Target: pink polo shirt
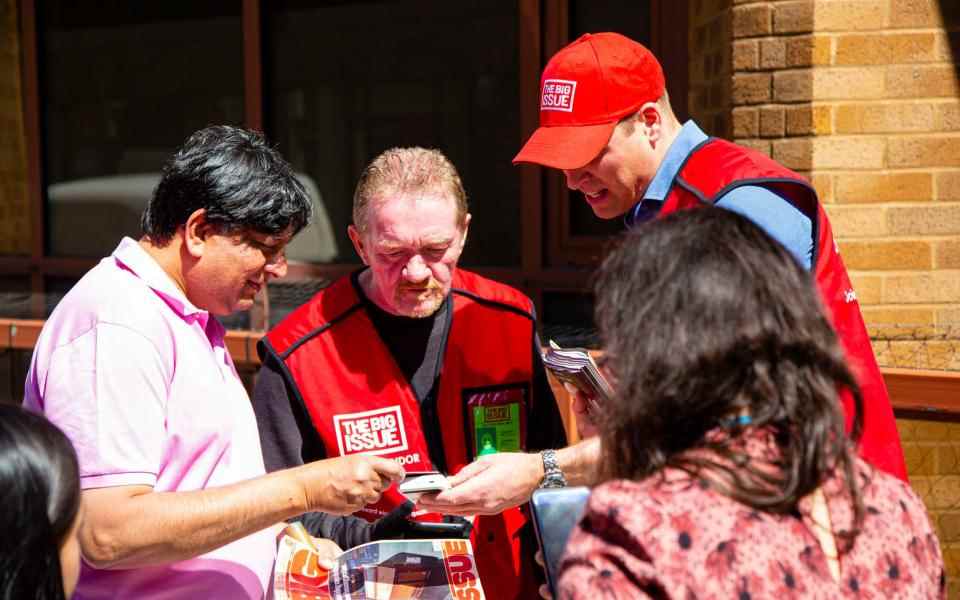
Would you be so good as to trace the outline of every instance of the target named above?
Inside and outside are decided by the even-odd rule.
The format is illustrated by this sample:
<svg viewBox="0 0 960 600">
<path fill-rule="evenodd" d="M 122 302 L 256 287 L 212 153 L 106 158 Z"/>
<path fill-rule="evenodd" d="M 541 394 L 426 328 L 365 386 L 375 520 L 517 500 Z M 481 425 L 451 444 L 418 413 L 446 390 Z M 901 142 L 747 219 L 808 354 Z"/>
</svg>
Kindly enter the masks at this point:
<svg viewBox="0 0 960 600">
<path fill-rule="evenodd" d="M 113 254 L 91 269 L 61 301 L 45 324 L 35 348 L 25 387 L 25 406 L 46 416 L 67 433 L 78 453 L 83 489 L 129 485 L 150 485 L 158 492 L 190 491 L 225 485 L 261 476 L 265 472 L 253 410 L 225 346 L 223 326 L 207 312 L 194 307 L 153 259 L 132 239 L 124 238 Z M 75 598 L 197 598 L 212 599 L 263 598 L 275 557 L 275 535 L 267 529 L 193 559 L 155 567 L 120 570 L 98 570 L 84 564 Z"/>
</svg>

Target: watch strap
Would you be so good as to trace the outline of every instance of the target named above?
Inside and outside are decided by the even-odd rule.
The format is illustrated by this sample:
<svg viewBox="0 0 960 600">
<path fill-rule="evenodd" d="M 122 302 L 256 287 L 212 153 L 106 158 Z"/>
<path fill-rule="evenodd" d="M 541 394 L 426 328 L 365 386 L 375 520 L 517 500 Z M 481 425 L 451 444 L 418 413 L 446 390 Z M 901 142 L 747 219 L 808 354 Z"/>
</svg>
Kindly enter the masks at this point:
<svg viewBox="0 0 960 600">
<path fill-rule="evenodd" d="M 541 452 L 541 458 L 543 462 L 544 476 L 540 484 L 540 488 L 557 488 L 566 486 L 567 482 L 560 468 L 555 450 L 549 449 Z"/>
</svg>

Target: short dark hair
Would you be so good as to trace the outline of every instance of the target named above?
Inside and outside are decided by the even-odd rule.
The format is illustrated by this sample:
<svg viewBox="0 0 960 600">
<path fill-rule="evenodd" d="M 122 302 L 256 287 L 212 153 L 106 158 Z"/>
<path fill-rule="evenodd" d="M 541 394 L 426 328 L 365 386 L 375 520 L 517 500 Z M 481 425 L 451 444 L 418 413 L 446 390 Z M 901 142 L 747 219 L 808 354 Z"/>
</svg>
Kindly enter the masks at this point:
<svg viewBox="0 0 960 600">
<path fill-rule="evenodd" d="M 35 598 L 42 600 L 63 599 L 64 594 L 59 553 L 59 547 L 71 528 L 80 506 L 79 472 L 76 454 L 68 438 L 55 426 L 41 416 L 27 411 L 18 406 L 0 403 L 0 507 L 0 528 L 7 540 L 0 551 L 0 599 Z"/>
<path fill-rule="evenodd" d="M 811 275 L 780 245 L 749 220 L 730 211 L 709 207 L 675 213 L 632 229 L 605 260 L 596 281 L 597 319 L 617 393 L 601 419 L 605 474 L 617 478 L 642 479 L 670 466 L 696 475 L 706 473 L 721 493 L 759 510 L 784 514 L 795 510 L 800 499 L 815 490 L 834 470 L 843 476 L 854 505 L 854 527 L 843 535 L 851 543 L 860 527 L 863 511 L 859 482 L 837 390 L 845 388 L 852 393 L 856 410 L 851 438 L 858 439 L 861 429 L 862 397 L 835 334 L 823 310 Z M 741 434 L 748 430 L 730 422 L 743 410 L 753 418 L 749 431 L 770 431 L 781 453 L 773 463 L 760 466 L 748 458 Z"/>
<path fill-rule="evenodd" d="M 258 133 L 237 127 L 221 125 L 208 127 L 191 135 L 164 166 L 161 179 L 141 219 L 142 233 L 158 244 L 165 244 L 197 209 L 206 209 L 206 221 L 229 232 L 248 230 L 274 235 L 291 230 L 295 235 L 310 221 L 312 210 L 310 198 L 288 163 Z"/>
</svg>

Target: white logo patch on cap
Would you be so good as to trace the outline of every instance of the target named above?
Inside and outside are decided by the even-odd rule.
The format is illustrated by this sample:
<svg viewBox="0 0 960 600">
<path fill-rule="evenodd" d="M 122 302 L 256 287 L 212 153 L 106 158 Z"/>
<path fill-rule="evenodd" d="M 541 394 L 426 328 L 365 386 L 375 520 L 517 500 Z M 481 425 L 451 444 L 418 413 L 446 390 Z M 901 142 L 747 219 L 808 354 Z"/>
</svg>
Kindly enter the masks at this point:
<svg viewBox="0 0 960 600">
<path fill-rule="evenodd" d="M 540 110 L 547 110 L 567 112 L 572 112 L 577 82 L 567 80 L 549 79 L 544 81 L 542 90 Z"/>
</svg>

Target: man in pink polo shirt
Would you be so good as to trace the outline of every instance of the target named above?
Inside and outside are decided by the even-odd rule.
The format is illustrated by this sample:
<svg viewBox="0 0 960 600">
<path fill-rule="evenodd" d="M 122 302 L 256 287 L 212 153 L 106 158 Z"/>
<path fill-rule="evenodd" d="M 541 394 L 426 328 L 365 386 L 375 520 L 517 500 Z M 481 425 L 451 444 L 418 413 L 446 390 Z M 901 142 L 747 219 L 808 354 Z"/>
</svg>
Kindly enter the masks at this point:
<svg viewBox="0 0 960 600">
<path fill-rule="evenodd" d="M 346 515 L 379 498 L 380 492 L 404 474 L 393 460 L 361 455 L 325 460 L 265 475 L 254 412 L 224 344 L 224 327 L 213 317 L 248 308 L 269 279 L 286 273 L 284 246 L 310 220 L 310 200 L 287 163 L 255 133 L 221 125 L 196 132 L 172 157 L 142 219 L 143 237 L 138 241 L 127 238 L 76 284 L 46 322 L 35 349 L 25 388 L 25 406 L 45 415 L 68 434 L 79 455 L 84 514 L 79 536 L 84 562 L 75 598 L 262 598 L 267 592 L 276 549 L 277 523 L 316 509 Z"/>
</svg>

